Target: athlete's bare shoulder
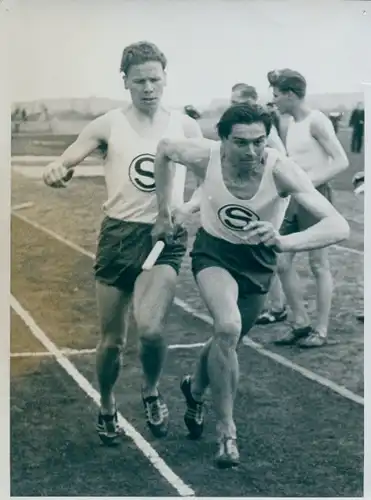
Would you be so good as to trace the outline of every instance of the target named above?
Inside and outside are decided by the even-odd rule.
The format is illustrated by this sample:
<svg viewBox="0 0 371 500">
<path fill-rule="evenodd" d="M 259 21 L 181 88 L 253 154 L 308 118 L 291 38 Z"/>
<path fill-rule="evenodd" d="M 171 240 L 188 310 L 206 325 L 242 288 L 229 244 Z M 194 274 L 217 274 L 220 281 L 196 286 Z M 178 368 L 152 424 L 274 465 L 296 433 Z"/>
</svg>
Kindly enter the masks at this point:
<svg viewBox="0 0 371 500">
<path fill-rule="evenodd" d="M 203 178 L 209 163 L 212 150 L 218 146 L 218 142 L 207 139 L 202 137 L 202 138 L 181 139 L 173 138 L 164 138 L 159 142 L 157 150 L 157 158 L 166 158 L 176 163 L 182 164 L 193 171 L 197 177 Z"/>
<path fill-rule="evenodd" d="M 322 137 L 336 137 L 335 131 L 331 121 L 326 114 L 319 110 L 313 110 L 311 113 L 310 127 L 310 131 L 313 137 L 318 139 Z"/>
<path fill-rule="evenodd" d="M 90 137 L 96 139 L 100 141 L 107 141 L 109 137 L 109 133 L 112 121 L 114 115 L 116 110 L 111 110 L 94 119 L 84 128 L 81 134 L 86 137 Z"/>
<path fill-rule="evenodd" d="M 311 117 L 314 119 L 320 119 L 324 118 L 327 119 L 327 118 L 326 114 L 322 111 L 318 109 L 311 109 L 310 114 L 311 112 Z"/>
<path fill-rule="evenodd" d="M 325 124 L 325 126 L 329 124 L 332 126 L 331 120 L 328 117 L 325 113 L 320 110 L 316 109 L 312 110 L 311 111 L 310 117 L 311 121 L 311 126 L 320 126 L 324 124 Z"/>
</svg>

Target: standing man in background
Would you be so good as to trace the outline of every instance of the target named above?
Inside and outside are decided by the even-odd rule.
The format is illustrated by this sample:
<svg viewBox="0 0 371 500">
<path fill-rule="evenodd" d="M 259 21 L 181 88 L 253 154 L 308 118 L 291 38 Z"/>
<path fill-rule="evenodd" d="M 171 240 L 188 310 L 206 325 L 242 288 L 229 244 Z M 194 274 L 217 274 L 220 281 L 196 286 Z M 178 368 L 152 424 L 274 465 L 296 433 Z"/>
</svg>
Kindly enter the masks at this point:
<svg viewBox="0 0 371 500">
<path fill-rule="evenodd" d="M 353 129 L 351 141 L 351 153 L 360 153 L 362 149 L 364 136 L 364 124 L 365 116 L 364 107 L 362 102 L 358 102 L 357 106 L 352 112 L 350 119 L 349 126 Z"/>
<path fill-rule="evenodd" d="M 299 72 L 288 69 L 268 72 L 267 78 L 273 90 L 274 100 L 280 113 L 291 115 L 286 136 L 286 149 L 289 157 L 305 171 L 319 192 L 331 202 L 332 192 L 329 183 L 333 178 L 348 167 L 348 159 L 337 137 L 331 122 L 321 111 L 310 109 L 305 100 L 307 85 L 305 78 Z M 327 341 L 333 289 L 333 284 L 327 247 L 309 251 L 309 263 L 316 283 L 317 293 L 317 312 L 316 325 L 312 327 L 305 305 L 299 278 L 293 264 L 295 252 L 280 255 L 279 273 L 288 304 L 293 312 L 293 328 L 282 338 L 275 342 L 279 345 L 289 345 L 296 344 L 302 347 L 310 348 L 323 346 Z M 303 231 L 317 223 L 315 218 L 291 199 L 281 230 L 281 234 L 289 234 L 299 231 Z"/>
</svg>

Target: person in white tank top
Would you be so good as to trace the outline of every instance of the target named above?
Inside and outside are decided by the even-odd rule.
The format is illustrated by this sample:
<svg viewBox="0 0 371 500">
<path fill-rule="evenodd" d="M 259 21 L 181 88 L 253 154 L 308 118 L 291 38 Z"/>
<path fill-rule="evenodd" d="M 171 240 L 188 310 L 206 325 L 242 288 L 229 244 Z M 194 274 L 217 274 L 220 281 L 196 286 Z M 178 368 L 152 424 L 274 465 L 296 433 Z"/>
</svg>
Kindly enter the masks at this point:
<svg viewBox="0 0 371 500">
<path fill-rule="evenodd" d="M 213 319 L 214 334 L 202 350 L 194 374 L 183 377 L 181 388 L 186 402 L 185 423 L 192 437 L 197 438 L 201 436 L 204 424 L 203 399 L 206 388 L 210 387 L 216 414 L 218 450 L 215 463 L 221 467 L 231 467 L 239 463 L 236 428 L 233 418 L 233 409 L 238 383 L 239 366 L 236 349 L 243 336 L 249 332 L 260 312 L 276 268 L 277 252 L 302 251 L 327 246 L 348 237 L 349 227 L 346 221 L 314 187 L 307 175 L 291 160 L 265 145 L 271 126 L 271 115 L 258 105 L 242 104 L 229 107 L 222 116 L 217 127 L 220 141 L 163 139 L 159 144 L 155 161 L 155 175 L 159 213 L 153 232 L 155 239 L 172 240 L 175 228 L 171 212 L 171 201 L 173 162 L 181 163 L 198 176 L 201 182 L 201 223 L 192 250 L 192 269 L 202 297 Z M 285 236 L 279 235 L 279 227 L 290 196 L 319 220 L 308 230 Z"/>
<path fill-rule="evenodd" d="M 154 172 L 154 159 L 159 140 L 164 137 L 180 138 L 189 137 L 203 137 L 200 128 L 196 121 L 178 111 L 170 111 L 160 104 L 166 81 L 166 57 L 154 44 L 145 41 L 132 44 L 124 49 L 120 67 L 126 89 L 130 91 L 131 103 L 124 109 L 115 109 L 96 119 L 84 128 L 75 142 L 55 161 L 46 168 L 43 176 L 46 184 L 53 187 L 65 187 L 72 176 L 76 165 L 98 148 L 104 151 L 104 172 L 107 191 L 107 200 L 102 207 L 105 215 L 101 228 L 94 268 L 101 330 L 101 339 L 97 348 L 97 372 L 101 402 L 96 429 L 102 442 L 109 445 L 123 434 L 117 420 L 117 412 L 113 388 L 119 374 L 121 351 L 126 341 L 132 310 L 140 343 L 140 355 L 143 371 L 142 396 L 147 424 L 154 435 L 161 438 L 168 432 L 168 409 L 158 390 L 158 386 L 166 351 L 166 344 L 163 337 L 164 319 L 174 297 L 176 280 L 187 245 L 187 232 L 181 227 L 172 242 L 166 245 L 152 270 L 142 272 L 142 265 L 152 248 L 152 228 L 158 213 Z M 175 165 L 171 201 L 172 211 L 180 210 L 184 202 L 184 192 L 186 169 L 181 165 Z"/>
<path fill-rule="evenodd" d="M 256 319 L 256 324 L 264 324 L 287 320 L 287 311 L 284 294 L 281 285 L 279 277 L 276 275 L 272 280 L 269 292 L 265 301 L 271 305 L 264 308 L 261 315 Z M 254 87 L 245 83 L 237 83 L 232 87 L 231 104 L 258 104 L 258 93 Z M 286 150 L 279 133 L 279 123 L 272 118 L 273 110 L 269 108 L 267 103 L 266 109 L 271 113 L 272 119 L 272 124 L 270 132 L 267 139 L 267 146 L 277 150 L 282 154 L 286 154 Z M 282 217 L 281 224 L 283 221 L 285 213 L 282 211 L 281 216 Z"/>
<path fill-rule="evenodd" d="M 306 172 L 316 188 L 331 201 L 331 188 L 328 182 L 348 167 L 348 160 L 329 118 L 320 111 L 310 109 L 306 103 L 306 80 L 299 72 L 288 69 L 268 73 L 268 79 L 273 89 L 274 99 L 280 113 L 289 115 L 286 137 L 286 149 L 289 157 Z M 293 328 L 275 342 L 279 345 L 297 345 L 304 348 L 321 347 L 327 343 L 333 287 L 328 255 L 328 248 L 314 250 L 309 252 L 309 262 L 317 287 L 317 323 L 312 327 L 309 317 L 306 311 L 298 275 L 293 265 L 294 252 L 280 257 L 279 274 L 285 295 L 293 314 Z M 289 207 L 281 230 L 281 234 L 289 234 L 294 231 L 305 230 L 317 221 L 293 200 Z"/>
</svg>

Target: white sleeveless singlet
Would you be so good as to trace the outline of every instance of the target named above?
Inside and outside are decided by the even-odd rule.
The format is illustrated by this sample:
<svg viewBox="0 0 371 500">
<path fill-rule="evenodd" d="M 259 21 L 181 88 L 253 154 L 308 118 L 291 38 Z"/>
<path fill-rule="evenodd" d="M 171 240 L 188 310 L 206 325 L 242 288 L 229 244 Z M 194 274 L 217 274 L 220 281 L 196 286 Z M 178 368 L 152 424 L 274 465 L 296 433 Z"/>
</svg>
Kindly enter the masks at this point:
<svg viewBox="0 0 371 500">
<path fill-rule="evenodd" d="M 308 173 L 313 170 L 317 171 L 328 167 L 331 160 L 326 152 L 315 138 L 311 135 L 311 124 L 314 117 L 322 121 L 331 133 L 333 131 L 333 127 L 329 119 L 321 112 L 317 110 L 312 110 L 305 119 L 297 122 L 293 118 L 289 122 L 286 139 L 286 147 L 288 155 L 299 166 Z"/>
<path fill-rule="evenodd" d="M 281 139 L 275 126 L 273 124 L 270 133 L 267 138 L 267 147 L 275 149 L 279 152 L 284 155 L 286 155 L 286 150 L 284 145 Z"/>
<path fill-rule="evenodd" d="M 234 244 L 241 244 L 241 233 L 251 221 L 258 220 L 271 222 L 277 230 L 281 226 L 290 197 L 279 197 L 273 176 L 273 170 L 275 163 L 283 157 L 277 151 L 270 148 L 266 148 L 268 155 L 260 185 L 255 195 L 250 200 L 241 200 L 230 193 L 223 180 L 220 153 L 221 143 L 217 142 L 212 146 L 205 179 L 202 185 L 203 194 L 200 208 L 201 224 L 204 230 L 211 235 Z"/>
<path fill-rule="evenodd" d="M 107 143 L 108 149 L 104 164 L 104 170 L 107 193 L 107 199 L 103 206 L 103 212 L 109 217 L 132 222 L 145 223 L 154 223 L 158 214 L 158 210 L 154 178 L 154 161 L 158 143 L 163 137 L 174 138 L 184 138 L 183 115 L 175 110 L 171 112 L 167 129 L 158 138 L 150 139 L 141 137 L 131 126 L 122 110 L 116 109 L 107 113 L 109 135 Z M 186 176 L 186 167 L 176 164 L 172 204 L 172 209 L 184 203 L 184 192 Z"/>
</svg>

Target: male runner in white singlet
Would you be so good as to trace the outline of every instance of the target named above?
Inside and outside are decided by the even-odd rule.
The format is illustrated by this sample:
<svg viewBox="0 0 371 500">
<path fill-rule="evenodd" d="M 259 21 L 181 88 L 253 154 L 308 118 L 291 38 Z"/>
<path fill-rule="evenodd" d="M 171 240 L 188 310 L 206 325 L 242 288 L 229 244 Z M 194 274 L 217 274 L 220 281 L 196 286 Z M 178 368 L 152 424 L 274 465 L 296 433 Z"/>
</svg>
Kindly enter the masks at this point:
<svg viewBox="0 0 371 500">
<path fill-rule="evenodd" d="M 274 99 L 280 113 L 284 113 L 291 116 L 286 135 L 286 148 L 288 156 L 305 171 L 317 189 L 330 201 L 333 197 L 329 181 L 348 167 L 348 160 L 331 123 L 328 117 L 320 111 L 310 109 L 305 101 L 306 89 L 306 80 L 300 73 L 287 69 L 268 73 L 268 80 L 273 89 Z M 333 287 L 327 248 L 322 248 L 309 251 L 309 262 L 317 286 L 317 316 L 315 324 L 312 328 L 305 306 L 299 278 L 293 264 L 294 252 L 280 256 L 279 273 L 285 295 L 293 314 L 293 328 L 275 343 L 279 345 L 289 345 L 294 344 L 306 348 L 322 347 L 327 341 L 328 329 L 331 307 Z M 281 229 L 281 234 L 288 234 L 309 228 L 317 219 L 293 199 L 286 213 L 284 222 Z"/>
<path fill-rule="evenodd" d="M 191 253 L 193 271 L 201 294 L 213 318 L 214 334 L 203 349 L 193 376 L 185 376 L 180 384 L 187 406 L 184 419 L 191 436 L 197 439 L 203 432 L 203 398 L 206 388 L 210 387 L 217 419 L 218 452 L 216 458 L 219 467 L 230 467 L 238 464 L 239 460 L 233 410 L 239 375 L 239 368 L 236 349 L 243 334 L 248 332 L 259 314 L 276 268 L 276 253 L 286 251 L 302 251 L 326 246 L 348 237 L 349 227 L 346 221 L 316 189 L 303 171 L 291 160 L 272 149 L 265 147 L 271 126 L 271 115 L 259 106 L 245 104 L 231 106 L 222 116 L 217 127 L 221 141 L 164 139 L 159 143 L 155 163 L 156 192 L 159 204 L 159 215 L 153 231 L 154 239 L 172 239 L 174 228 L 171 215 L 171 202 L 173 162 L 178 162 L 190 169 L 203 181 L 201 185 L 201 224 Z M 302 232 L 282 237 L 278 231 L 290 195 L 318 220 L 317 224 Z M 244 310 L 241 322 L 240 307 Z"/>
<path fill-rule="evenodd" d="M 269 292 L 266 298 L 266 302 L 270 302 L 270 308 L 263 308 L 261 315 L 256 319 L 256 324 L 268 324 L 278 322 L 285 321 L 287 317 L 287 309 L 285 305 L 285 300 L 280 281 L 277 274 L 272 280 Z M 258 94 L 255 88 L 245 83 L 237 83 L 232 87 L 231 104 L 258 104 Z M 277 150 L 283 154 L 286 154 L 285 147 L 280 137 L 279 132 L 280 125 L 277 115 L 274 115 L 276 119 L 274 121 L 272 110 L 269 110 L 272 118 L 272 124 L 270 132 L 267 138 L 267 146 Z M 282 213 L 282 222 L 284 217 L 284 213 Z"/>
<path fill-rule="evenodd" d="M 187 235 L 185 229 L 179 229 L 172 242 L 165 247 L 152 270 L 142 272 L 142 265 L 152 247 L 151 230 L 158 214 L 154 175 L 154 160 L 158 141 L 164 137 L 182 138 L 187 137 L 203 137 L 196 121 L 179 112 L 170 112 L 161 105 L 161 99 L 166 81 L 166 58 L 155 45 L 147 42 L 139 42 L 124 48 L 120 69 L 126 86 L 130 93 L 132 103 L 125 109 L 115 109 L 96 119 L 85 128 L 74 143 L 55 161 L 46 168 L 44 175 L 45 183 L 53 187 L 62 187 L 66 185 L 64 179 L 72 176 L 73 168 L 98 147 L 105 150 L 104 171 L 108 197 L 103 207 L 105 217 L 102 223 L 94 268 L 96 281 L 97 300 L 100 319 L 101 339 L 97 349 L 97 374 L 101 398 L 101 406 L 98 417 L 97 430 L 102 441 L 107 444 L 113 444 L 122 431 L 118 425 L 116 406 L 113 389 L 119 373 L 122 348 L 126 341 L 131 306 L 140 342 L 140 355 L 144 378 L 142 393 L 147 423 L 153 434 L 158 437 L 166 435 L 168 428 L 168 409 L 157 388 L 166 353 L 166 344 L 163 337 L 164 319 L 174 296 L 176 280 L 187 245 Z M 181 164 L 175 168 L 171 205 L 174 210 L 183 205 L 186 170 Z"/>
</svg>

